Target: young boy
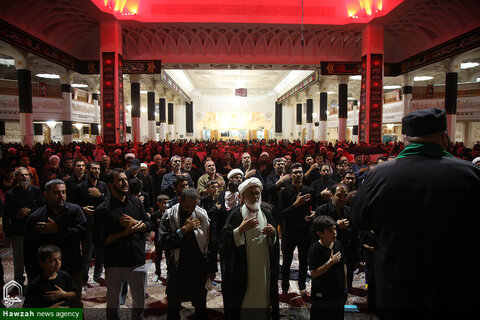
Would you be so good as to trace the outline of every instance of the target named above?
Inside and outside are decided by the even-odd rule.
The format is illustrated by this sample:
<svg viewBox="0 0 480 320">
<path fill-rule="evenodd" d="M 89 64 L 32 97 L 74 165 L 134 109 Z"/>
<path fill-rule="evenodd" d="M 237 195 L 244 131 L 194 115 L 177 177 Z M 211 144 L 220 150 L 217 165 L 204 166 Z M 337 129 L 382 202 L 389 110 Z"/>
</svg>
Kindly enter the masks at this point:
<svg viewBox="0 0 480 320">
<path fill-rule="evenodd" d="M 336 223 L 330 216 L 322 215 L 314 219 L 313 226 L 315 231 L 320 239 L 311 245 L 308 256 L 309 260 L 309 267 L 312 280 L 311 297 L 312 301 L 311 310 L 311 319 L 344 319 L 344 305 L 347 299 L 346 278 L 347 276 L 343 248 L 340 241 L 336 240 L 337 233 L 336 228 Z"/>
<path fill-rule="evenodd" d="M 40 247 L 37 253 L 37 258 L 42 269 L 42 273 L 34 279 L 27 289 L 25 300 L 23 308 L 55 308 L 69 306 L 69 300 L 75 297 L 76 289 L 71 277 L 67 272 L 60 270 L 61 264 L 61 250 L 57 246 L 48 244 Z"/>
<path fill-rule="evenodd" d="M 154 241 L 155 245 L 155 273 L 157 276 L 157 281 L 161 276 L 161 263 L 162 253 L 163 249 L 161 247 L 158 243 L 158 236 L 159 232 L 158 230 L 161 219 L 166 210 L 167 202 L 169 201 L 169 197 L 165 194 L 161 194 L 157 196 L 157 204 L 158 210 L 154 212 L 151 216 L 151 220 L 153 225 L 153 229 L 155 233 Z"/>
</svg>

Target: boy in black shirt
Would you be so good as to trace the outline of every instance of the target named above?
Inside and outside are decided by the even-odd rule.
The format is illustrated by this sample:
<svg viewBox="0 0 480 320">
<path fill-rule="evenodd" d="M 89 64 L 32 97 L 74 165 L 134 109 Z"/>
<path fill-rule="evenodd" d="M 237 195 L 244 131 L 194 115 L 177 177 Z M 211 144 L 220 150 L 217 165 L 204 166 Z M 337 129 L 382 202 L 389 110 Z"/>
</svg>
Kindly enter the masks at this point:
<svg viewBox="0 0 480 320">
<path fill-rule="evenodd" d="M 159 230 L 158 230 L 161 219 L 166 210 L 166 206 L 169 199 L 168 195 L 163 194 L 157 195 L 157 204 L 158 210 L 153 213 L 150 218 L 152 223 L 155 235 L 154 239 L 155 247 L 155 273 L 157 276 L 157 282 L 161 275 L 161 265 L 162 253 L 163 249 L 159 244 Z"/>
<path fill-rule="evenodd" d="M 312 279 L 311 297 L 312 301 L 311 310 L 311 319 L 344 319 L 344 306 L 347 296 L 346 281 L 347 273 L 342 244 L 336 238 L 337 233 L 336 228 L 336 222 L 329 216 L 323 215 L 316 218 L 313 225 L 316 232 L 321 239 L 311 245 L 308 256 L 309 262 L 309 268 Z"/>
<path fill-rule="evenodd" d="M 40 247 L 37 253 L 39 264 L 42 269 L 42 274 L 38 275 L 27 288 L 25 300 L 23 308 L 55 308 L 69 306 L 69 300 L 75 297 L 76 293 L 76 289 L 71 277 L 67 272 L 60 270 L 61 264 L 61 250 L 57 246 L 48 244 Z"/>
</svg>

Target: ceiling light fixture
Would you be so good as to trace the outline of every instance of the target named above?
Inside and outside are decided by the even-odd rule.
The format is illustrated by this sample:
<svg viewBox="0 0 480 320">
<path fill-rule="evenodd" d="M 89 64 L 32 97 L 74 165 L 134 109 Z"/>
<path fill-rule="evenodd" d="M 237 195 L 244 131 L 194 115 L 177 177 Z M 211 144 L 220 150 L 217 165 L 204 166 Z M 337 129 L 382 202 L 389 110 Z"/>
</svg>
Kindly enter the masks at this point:
<svg viewBox="0 0 480 320">
<path fill-rule="evenodd" d="M 79 84 L 75 83 L 70 85 L 72 86 L 70 87 L 77 88 L 88 88 L 88 85 L 86 84 Z"/>
<path fill-rule="evenodd" d="M 390 89 L 398 89 L 402 87 L 398 85 L 387 85 L 382 88 L 387 90 Z"/>
<path fill-rule="evenodd" d="M 466 69 L 476 67 L 480 65 L 480 63 L 476 62 L 469 62 L 465 63 L 461 63 L 461 69 Z"/>
<path fill-rule="evenodd" d="M 433 79 L 433 77 L 429 76 L 416 76 L 418 77 L 414 77 L 414 81 L 425 81 Z"/>
<path fill-rule="evenodd" d="M 0 58 L 0 64 L 8 66 L 12 66 L 15 65 L 15 60 L 13 59 L 8 59 Z"/>
<path fill-rule="evenodd" d="M 273 90 L 278 93 L 279 93 L 292 81 L 300 75 L 303 71 L 295 70 L 293 70 L 289 72 L 289 73 Z"/>
<path fill-rule="evenodd" d="M 349 77 L 351 81 L 352 80 L 361 80 L 362 78 L 362 76 L 360 75 L 354 75 Z"/>
<path fill-rule="evenodd" d="M 60 76 L 56 74 L 51 74 L 46 73 L 42 74 L 36 74 L 37 77 L 51 79 L 60 79 Z"/>
</svg>

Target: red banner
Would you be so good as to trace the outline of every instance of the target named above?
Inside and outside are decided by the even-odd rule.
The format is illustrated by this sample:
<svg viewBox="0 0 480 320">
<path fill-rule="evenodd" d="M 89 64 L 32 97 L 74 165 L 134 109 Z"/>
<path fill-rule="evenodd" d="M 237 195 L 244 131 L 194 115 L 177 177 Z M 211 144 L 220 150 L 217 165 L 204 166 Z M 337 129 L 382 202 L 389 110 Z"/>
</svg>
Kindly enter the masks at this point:
<svg viewBox="0 0 480 320">
<path fill-rule="evenodd" d="M 369 112 L 369 142 L 382 142 L 382 120 L 383 98 L 383 54 L 372 54 L 370 68 L 371 72 L 370 77 L 370 104 L 368 112 Z"/>
<path fill-rule="evenodd" d="M 47 84 L 43 82 L 39 82 L 38 85 L 38 96 L 41 97 L 46 97 L 47 93 Z"/>
<path fill-rule="evenodd" d="M 104 52 L 102 55 L 103 74 L 102 89 L 103 94 L 102 101 L 102 107 L 103 123 L 102 127 L 104 144 L 116 144 L 116 134 L 115 94 L 114 95 L 115 87 L 115 52 Z"/>
<path fill-rule="evenodd" d="M 366 125 L 365 127 L 367 113 L 366 112 L 366 81 L 367 61 L 367 57 L 366 55 L 362 57 L 361 68 L 361 86 L 359 106 L 359 124 L 358 126 L 359 142 L 365 142 L 366 138 Z"/>
<path fill-rule="evenodd" d="M 235 96 L 247 97 L 247 89 L 245 88 L 238 88 L 240 89 L 235 89 Z"/>
</svg>

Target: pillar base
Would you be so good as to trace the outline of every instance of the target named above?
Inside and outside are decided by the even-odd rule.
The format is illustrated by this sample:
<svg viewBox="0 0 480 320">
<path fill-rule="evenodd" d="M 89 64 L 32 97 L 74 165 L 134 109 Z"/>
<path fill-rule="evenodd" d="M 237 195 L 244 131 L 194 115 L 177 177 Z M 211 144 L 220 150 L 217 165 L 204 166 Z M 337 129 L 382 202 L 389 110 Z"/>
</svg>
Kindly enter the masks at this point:
<svg viewBox="0 0 480 320">
<path fill-rule="evenodd" d="M 456 138 L 456 114 L 447 114 L 447 128 L 449 137 L 452 142 L 455 142 Z"/>
<path fill-rule="evenodd" d="M 155 141 L 156 139 L 156 122 L 154 121 L 149 120 L 148 123 L 148 139 L 152 141 Z"/>
<path fill-rule="evenodd" d="M 346 141 L 347 127 L 347 118 L 339 118 L 338 120 L 339 124 L 338 131 L 338 140 L 339 142 L 343 142 Z"/>
<path fill-rule="evenodd" d="M 132 117 L 132 139 L 134 143 L 139 143 L 141 142 L 140 139 L 140 117 Z"/>
<path fill-rule="evenodd" d="M 327 142 L 328 138 L 328 128 L 327 121 L 320 121 L 319 124 L 319 136 L 318 138 L 320 142 Z"/>
<path fill-rule="evenodd" d="M 31 113 L 19 113 L 20 123 L 20 129 L 23 143 L 31 147 L 33 146 L 34 139 L 33 120 L 33 114 Z"/>
</svg>

